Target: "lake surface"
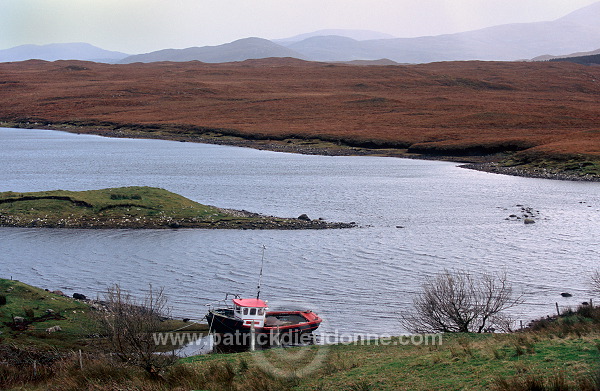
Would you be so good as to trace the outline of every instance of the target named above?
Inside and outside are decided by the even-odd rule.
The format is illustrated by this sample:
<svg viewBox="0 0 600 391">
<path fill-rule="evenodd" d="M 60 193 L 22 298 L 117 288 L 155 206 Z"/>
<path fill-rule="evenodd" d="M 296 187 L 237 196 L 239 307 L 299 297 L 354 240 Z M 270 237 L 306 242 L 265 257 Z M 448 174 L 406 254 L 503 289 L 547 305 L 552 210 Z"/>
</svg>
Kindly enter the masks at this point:
<svg viewBox="0 0 600 391">
<path fill-rule="evenodd" d="M 511 312 L 515 319 L 525 321 L 554 312 L 554 304 L 575 305 L 592 297 L 587 281 L 590 271 L 600 266 L 600 183 L 583 183 L 504 176 L 462 169 L 453 163 L 390 158 L 305 156 L 232 147 L 154 140 L 114 139 L 52 131 L 0 128 L 0 191 L 84 190 L 133 185 L 162 187 L 202 203 L 286 217 L 296 217 L 303 213 L 331 221 L 355 222 L 363 228 L 319 231 L 259 231 L 184 229 L 178 230 L 88 230 L 0 228 L 0 275 L 45 288 L 93 296 L 115 282 L 137 293 L 150 285 L 165 288 L 175 316 L 199 319 L 206 313 L 206 304 L 222 299 L 227 291 L 252 296 L 256 291 L 263 244 L 267 249 L 261 298 L 268 299 L 272 308 L 290 306 L 312 308 L 326 319 L 322 329 L 329 332 L 376 333 L 398 334 L 405 332 L 397 322 L 398 312 L 410 308 L 412 297 L 424 279 L 446 269 L 459 268 L 476 273 L 505 270 L 516 291 L 524 295 L 525 303 Z M 521 211 L 520 204 L 539 211 L 538 223 L 529 225 L 504 219 Z M 560 292 L 572 292 L 573 298 L 561 298 Z"/>
</svg>

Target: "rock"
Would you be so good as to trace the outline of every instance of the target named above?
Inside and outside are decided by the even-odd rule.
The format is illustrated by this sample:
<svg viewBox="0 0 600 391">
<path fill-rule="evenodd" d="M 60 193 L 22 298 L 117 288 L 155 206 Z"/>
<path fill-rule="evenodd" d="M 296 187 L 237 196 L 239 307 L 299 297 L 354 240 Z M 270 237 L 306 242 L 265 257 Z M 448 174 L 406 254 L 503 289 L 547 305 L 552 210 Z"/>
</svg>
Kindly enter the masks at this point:
<svg viewBox="0 0 600 391">
<path fill-rule="evenodd" d="M 572 297 L 572 294 L 565 292 L 564 292 L 560 294 L 562 295 L 560 296 L 565 297 Z"/>
<path fill-rule="evenodd" d="M 188 322 L 191 320 L 188 318 L 183 318 L 183 322 L 187 323 Z"/>
<path fill-rule="evenodd" d="M 53 290 L 55 291 L 50 292 L 56 295 L 62 296 L 66 296 L 62 291 L 58 290 Z"/>
<path fill-rule="evenodd" d="M 302 214 L 297 218 L 300 220 L 307 221 L 311 221 L 311 219 L 306 215 L 308 214 Z"/>
<path fill-rule="evenodd" d="M 61 327 L 57 325 L 51 327 L 46 329 L 47 334 L 48 333 L 52 333 L 60 331 L 62 331 Z"/>
<path fill-rule="evenodd" d="M 86 296 L 82 294 L 76 293 L 74 293 L 73 296 L 74 299 L 81 300 L 86 300 Z"/>
<path fill-rule="evenodd" d="M 53 314 L 56 312 L 52 309 L 46 309 L 45 313 L 46 312 L 48 314 Z"/>
<path fill-rule="evenodd" d="M 404 226 L 397 226 L 395 227 L 399 229 L 406 228 Z"/>
<path fill-rule="evenodd" d="M 525 224 L 534 224 L 535 222 L 535 220 L 529 218 L 525 218 L 524 223 Z"/>
<path fill-rule="evenodd" d="M 22 323 L 26 320 L 25 319 L 24 317 L 16 316 L 13 319 L 15 324 L 16 323 Z"/>
</svg>

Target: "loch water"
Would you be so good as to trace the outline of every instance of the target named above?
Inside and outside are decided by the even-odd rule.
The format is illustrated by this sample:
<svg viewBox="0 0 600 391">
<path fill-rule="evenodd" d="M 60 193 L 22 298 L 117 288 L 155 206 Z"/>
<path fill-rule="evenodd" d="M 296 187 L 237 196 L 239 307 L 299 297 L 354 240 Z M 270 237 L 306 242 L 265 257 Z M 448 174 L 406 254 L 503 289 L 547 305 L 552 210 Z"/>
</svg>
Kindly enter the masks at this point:
<svg viewBox="0 0 600 391">
<path fill-rule="evenodd" d="M 505 176 L 463 169 L 455 163 L 378 157 L 307 156 L 234 147 L 157 140 L 115 139 L 53 131 L 0 128 L 0 191 L 84 190 L 123 186 L 158 186 L 202 203 L 284 217 L 296 217 L 304 213 L 313 218 L 358 223 L 357 229 L 288 231 L 179 229 L 149 230 L 99 230 L 0 228 L 0 275 L 41 287 L 95 296 L 114 282 L 133 292 L 145 291 L 149 284 L 166 289 L 174 316 L 199 319 L 206 313 L 206 304 L 222 299 L 227 291 L 255 296 L 263 244 L 266 248 L 262 295 L 273 308 L 312 308 L 326 320 L 321 329 L 330 332 L 403 334 L 397 313 L 410 308 L 412 297 L 426 278 L 447 269 L 465 269 L 473 273 L 505 271 L 525 303 L 510 311 L 514 319 L 526 321 L 555 312 L 555 305 L 574 306 L 593 297 L 588 285 L 589 272 L 600 265 L 600 183 L 573 182 Z M 539 212 L 534 225 L 507 217 L 520 214 L 523 206 Z M 561 292 L 569 292 L 574 296 L 563 299 Z"/>
</svg>

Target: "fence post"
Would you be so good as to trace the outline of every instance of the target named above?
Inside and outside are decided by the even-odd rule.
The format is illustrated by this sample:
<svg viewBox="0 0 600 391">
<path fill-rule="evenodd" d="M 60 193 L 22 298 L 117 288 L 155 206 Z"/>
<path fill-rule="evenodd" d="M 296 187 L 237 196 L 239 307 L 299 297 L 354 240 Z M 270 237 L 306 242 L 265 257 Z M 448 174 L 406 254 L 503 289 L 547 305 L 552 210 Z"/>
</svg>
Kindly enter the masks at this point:
<svg viewBox="0 0 600 391">
<path fill-rule="evenodd" d="M 83 370 L 82 356 L 82 352 L 80 348 L 78 354 L 79 358 L 79 362 L 80 370 Z"/>
<path fill-rule="evenodd" d="M 560 316 L 560 312 L 558 302 L 556 302 L 555 305 L 556 305 L 557 315 Z"/>
<path fill-rule="evenodd" d="M 256 342 L 255 336 L 256 338 L 255 331 L 255 327 L 254 322 L 253 322 L 250 329 L 250 351 L 255 351 L 256 345 L 255 346 Z"/>
</svg>

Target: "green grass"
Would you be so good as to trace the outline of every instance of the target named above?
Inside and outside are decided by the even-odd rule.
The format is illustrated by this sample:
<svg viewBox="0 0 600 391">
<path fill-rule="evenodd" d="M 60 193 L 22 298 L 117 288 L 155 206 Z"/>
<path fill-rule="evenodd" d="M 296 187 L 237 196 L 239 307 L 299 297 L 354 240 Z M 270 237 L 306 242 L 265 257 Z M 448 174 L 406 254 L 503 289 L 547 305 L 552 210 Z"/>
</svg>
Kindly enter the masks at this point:
<svg viewBox="0 0 600 391">
<path fill-rule="evenodd" d="M 288 388 L 294 390 L 356 390 L 360 389 L 385 390 L 479 390 L 494 389 L 502 379 L 510 379 L 528 374 L 543 379 L 550 379 L 558 373 L 564 374 L 565 381 L 576 389 L 581 379 L 591 379 L 600 361 L 600 333 L 593 333 L 580 337 L 572 336 L 561 338 L 535 333 L 513 334 L 444 334 L 442 346 L 366 345 L 338 345 L 329 347 L 324 362 L 314 371 L 296 379 L 295 384 Z M 309 354 L 294 353 L 293 349 L 318 351 L 319 346 L 306 348 L 293 348 L 286 356 L 274 351 L 228 355 L 215 355 L 190 358 L 185 360 L 201 367 L 217 364 L 239 366 L 240 362 L 250 362 L 250 371 L 257 370 L 258 362 L 252 355 L 270 356 L 289 374 L 296 373 L 315 357 Z M 240 376 L 232 381 L 243 383 L 245 378 Z M 296 361 L 294 357 L 304 357 Z"/>
<path fill-rule="evenodd" d="M 392 338 L 390 343 L 365 342 L 361 345 L 314 346 L 232 354 L 212 354 L 184 359 L 164 372 L 160 381 L 150 379 L 142 369 L 125 366 L 102 354 L 98 345 L 84 338 L 94 326 L 90 308 L 87 304 L 12 280 L 0 279 L 0 295 L 6 296 L 6 304 L 0 305 L 0 327 L 2 344 L 11 344 L 23 347 L 54 348 L 64 351 L 75 351 L 81 347 L 86 353 L 82 370 L 76 356 L 69 356 L 47 368 L 39 365 L 37 378 L 33 366 L 7 367 L 0 362 L 0 388 L 26 390 L 130 389 L 135 390 L 199 389 L 212 390 L 371 390 L 526 390 L 525 384 L 543 384 L 542 390 L 596 390 L 600 388 L 598 374 L 600 370 L 600 326 L 597 309 L 581 308 L 553 321 L 544 321 L 531 329 L 511 334 L 445 334 L 441 336 L 441 344 L 416 345 L 400 343 L 400 338 Z M 18 332 L 12 331 L 4 324 L 16 316 L 42 316 L 48 308 L 60 313 L 65 319 L 33 323 L 33 329 Z M 163 330 L 174 330 L 185 324 L 177 321 L 166 321 Z M 59 324 L 63 331 L 49 334 L 44 329 Z M 560 382 L 563 388 L 551 388 Z M 104 382 L 110 378 L 110 387 Z"/>
<path fill-rule="evenodd" d="M 0 226 L 27 227 L 108 228 L 202 228 L 275 229 L 321 228 L 350 228 L 352 224 L 332 223 L 316 220 L 307 222 L 296 219 L 265 216 L 248 212 L 227 210 L 198 203 L 163 189 L 148 187 L 124 187 L 98 190 L 80 191 L 70 191 L 60 190 L 25 193 L 9 192 L 0 193 Z"/>
<path fill-rule="evenodd" d="M 61 227 L 128 226 L 132 227 L 155 226 L 175 226 L 188 224 L 194 222 L 210 222 L 232 218 L 233 217 L 217 208 L 199 204 L 184 197 L 162 189 L 147 187 L 127 187 L 98 190 L 82 191 L 66 191 L 62 190 L 28 193 L 0 192 L 0 212 L 4 217 L 4 222 L 13 221 L 14 225 L 46 226 Z"/>
<path fill-rule="evenodd" d="M 101 332 L 98 328 L 95 318 L 97 311 L 93 309 L 89 303 L 80 301 L 25 284 L 19 281 L 4 279 L 0 279 L 0 295 L 6 296 L 6 304 L 0 306 L 0 341 L 23 346 L 34 346 L 40 348 L 49 348 L 63 350 L 81 349 L 86 350 L 96 350 L 104 345 L 104 340 L 95 336 Z M 207 331 L 207 325 L 183 322 L 182 320 L 170 319 L 161 322 L 161 328 L 156 332 L 168 332 L 181 329 L 180 333 L 192 333 L 196 335 Z M 8 323 L 13 323 L 13 317 L 22 317 L 29 321 L 47 314 L 47 310 L 52 310 L 55 314 L 60 315 L 60 319 L 51 319 L 33 322 L 24 330 L 12 330 Z M 45 331 L 52 326 L 60 326 L 61 331 L 50 333 Z M 170 351 L 173 346 L 164 346 L 162 350 Z"/>
<path fill-rule="evenodd" d="M 16 281 L 4 279 L 0 279 L 0 294 L 6 296 L 6 304 L 0 306 L 0 337 L 3 343 L 11 343 L 33 345 L 43 348 L 50 348 L 79 349 L 88 345 L 86 335 L 94 332 L 93 322 L 90 317 L 91 308 L 88 304 L 66 297 L 59 295 Z M 24 331 L 14 331 L 6 325 L 13 320 L 13 316 L 22 317 L 26 320 L 32 320 L 31 314 L 36 318 L 43 316 L 47 310 L 52 310 L 56 314 L 60 315 L 62 319 L 53 319 L 40 322 L 34 322 Z M 47 334 L 46 329 L 56 325 L 60 326 L 62 331 Z"/>
</svg>

